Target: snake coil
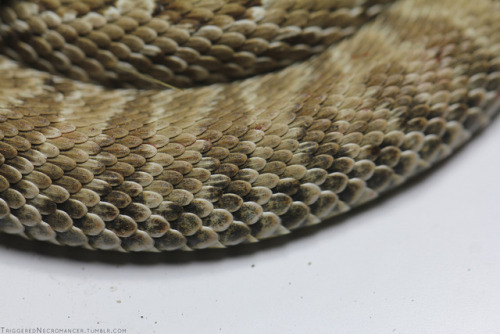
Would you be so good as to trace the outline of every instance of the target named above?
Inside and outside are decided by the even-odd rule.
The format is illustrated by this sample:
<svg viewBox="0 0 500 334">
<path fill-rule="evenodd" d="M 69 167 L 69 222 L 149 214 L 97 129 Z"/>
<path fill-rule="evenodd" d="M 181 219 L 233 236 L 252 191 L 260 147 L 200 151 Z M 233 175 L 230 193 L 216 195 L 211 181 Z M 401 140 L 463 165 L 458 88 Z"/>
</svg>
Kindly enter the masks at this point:
<svg viewBox="0 0 500 334">
<path fill-rule="evenodd" d="M 224 247 L 276 236 L 325 220 L 371 200 L 442 160 L 493 119 L 500 86 L 500 2 L 493 0 L 273 0 L 31 0 L 0 3 L 0 132 L 0 231 L 32 239 L 92 249 L 127 251 L 166 251 Z M 185 89 L 179 90 L 163 89 L 163 84 Z"/>
</svg>

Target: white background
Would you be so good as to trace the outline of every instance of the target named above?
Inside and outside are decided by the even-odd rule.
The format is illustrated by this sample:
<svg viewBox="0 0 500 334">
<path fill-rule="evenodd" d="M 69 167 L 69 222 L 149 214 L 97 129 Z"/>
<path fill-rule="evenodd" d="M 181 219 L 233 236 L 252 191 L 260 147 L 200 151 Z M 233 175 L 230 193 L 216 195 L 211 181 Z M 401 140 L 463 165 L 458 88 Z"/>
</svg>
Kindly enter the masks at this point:
<svg viewBox="0 0 500 334">
<path fill-rule="evenodd" d="M 500 120 L 498 120 L 445 163 L 382 200 L 328 224 L 303 230 L 288 237 L 222 251 L 181 254 L 126 254 L 102 253 L 36 244 L 6 235 L 0 235 L 0 328 L 41 328 L 126 329 L 127 333 L 500 333 Z"/>
</svg>

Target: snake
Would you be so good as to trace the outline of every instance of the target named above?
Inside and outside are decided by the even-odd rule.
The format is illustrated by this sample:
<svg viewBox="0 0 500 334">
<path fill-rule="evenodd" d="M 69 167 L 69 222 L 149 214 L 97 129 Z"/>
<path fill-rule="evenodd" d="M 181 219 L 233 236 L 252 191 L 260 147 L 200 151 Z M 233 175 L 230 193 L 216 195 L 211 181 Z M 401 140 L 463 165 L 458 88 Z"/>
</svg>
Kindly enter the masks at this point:
<svg viewBox="0 0 500 334">
<path fill-rule="evenodd" d="M 379 197 L 449 156 L 494 119 L 500 92 L 500 1 L 493 0 L 216 0 L 13 0 L 0 2 L 0 232 L 59 245 L 126 252 L 152 252 L 217 248 L 252 243 L 323 222 Z"/>
</svg>

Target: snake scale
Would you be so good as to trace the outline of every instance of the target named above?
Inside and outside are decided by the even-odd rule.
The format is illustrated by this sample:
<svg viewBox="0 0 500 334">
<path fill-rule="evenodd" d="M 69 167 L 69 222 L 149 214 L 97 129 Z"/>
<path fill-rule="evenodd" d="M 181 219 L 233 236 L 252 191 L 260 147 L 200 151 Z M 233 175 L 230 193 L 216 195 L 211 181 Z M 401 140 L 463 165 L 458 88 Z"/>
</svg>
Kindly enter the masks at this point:
<svg viewBox="0 0 500 334">
<path fill-rule="evenodd" d="M 93 249 L 127 251 L 166 251 L 224 247 L 281 235 L 338 215 L 375 198 L 445 158 L 493 119 L 500 86 L 500 2 L 495 0 L 149 0 L 34 0 L 0 2 L 0 228 L 2 232 L 52 243 Z"/>
</svg>

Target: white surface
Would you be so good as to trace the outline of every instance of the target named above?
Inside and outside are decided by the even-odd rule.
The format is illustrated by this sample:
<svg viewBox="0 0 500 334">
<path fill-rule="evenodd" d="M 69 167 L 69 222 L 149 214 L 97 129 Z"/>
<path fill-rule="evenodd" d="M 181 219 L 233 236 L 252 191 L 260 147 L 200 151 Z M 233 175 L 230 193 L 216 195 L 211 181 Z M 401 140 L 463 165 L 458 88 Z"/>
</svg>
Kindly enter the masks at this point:
<svg viewBox="0 0 500 334">
<path fill-rule="evenodd" d="M 0 243 L 0 334 L 7 328 L 86 329 L 126 329 L 126 333 L 451 333 L 500 333 L 500 158 L 498 146 L 500 141 L 500 119 L 439 168 L 377 203 L 344 218 L 338 223 L 305 230 L 292 237 L 215 253 L 188 254 L 179 259 L 170 255 L 142 255 L 107 254 L 36 245 L 1 235 Z"/>
</svg>

